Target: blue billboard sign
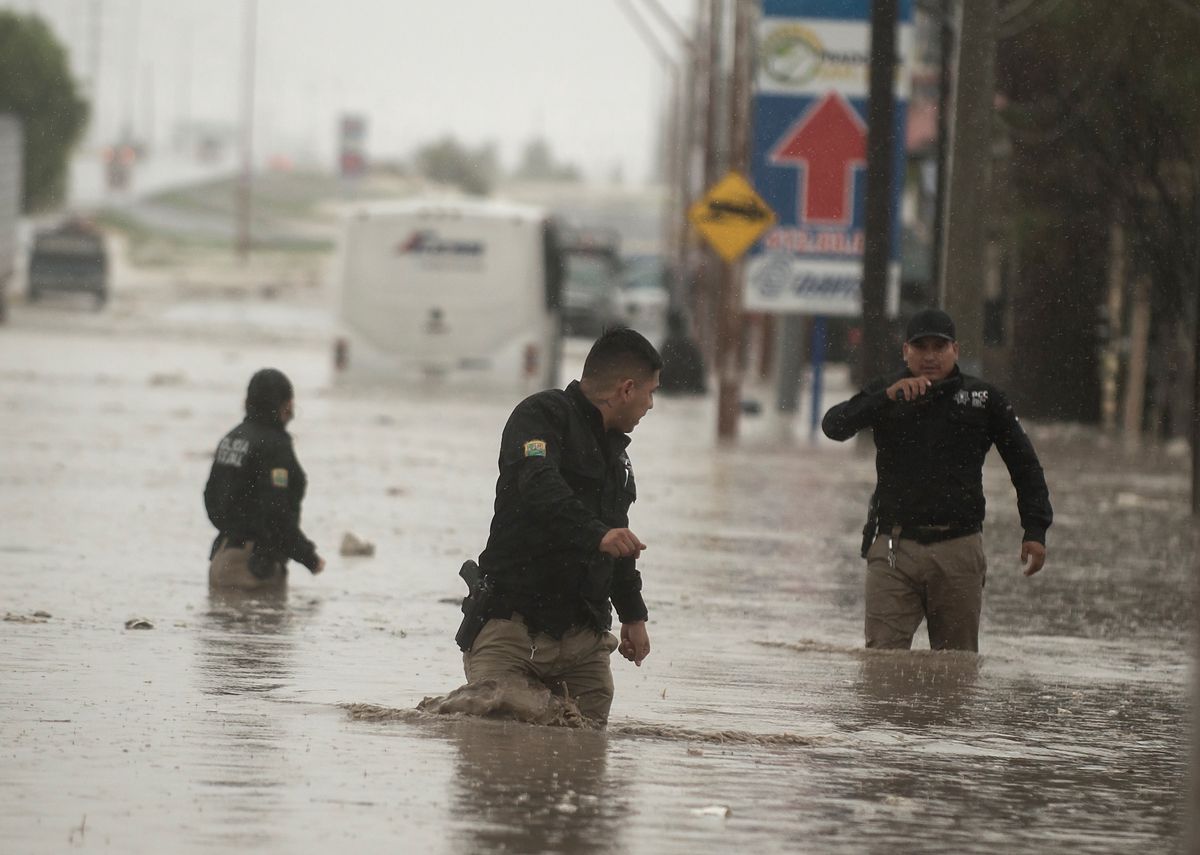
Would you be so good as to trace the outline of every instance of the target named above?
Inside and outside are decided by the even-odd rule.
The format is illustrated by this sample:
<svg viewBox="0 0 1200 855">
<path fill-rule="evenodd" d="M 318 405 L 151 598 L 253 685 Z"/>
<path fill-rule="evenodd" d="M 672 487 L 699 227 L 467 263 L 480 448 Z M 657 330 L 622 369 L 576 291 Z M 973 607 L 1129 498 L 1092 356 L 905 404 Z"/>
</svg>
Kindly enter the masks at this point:
<svg viewBox="0 0 1200 855">
<path fill-rule="evenodd" d="M 779 217 L 776 225 L 763 236 L 747 260 L 745 306 L 755 311 L 853 316 L 861 313 L 862 256 L 864 237 L 870 49 L 870 0 L 764 0 L 758 39 L 758 57 L 755 84 L 752 174 L 755 189 Z M 893 260 L 890 266 L 889 311 L 896 312 L 898 301 L 899 259 L 899 202 L 903 184 L 908 85 L 906 66 L 912 43 L 912 0 L 899 0 L 897 95 L 894 119 Z"/>
</svg>

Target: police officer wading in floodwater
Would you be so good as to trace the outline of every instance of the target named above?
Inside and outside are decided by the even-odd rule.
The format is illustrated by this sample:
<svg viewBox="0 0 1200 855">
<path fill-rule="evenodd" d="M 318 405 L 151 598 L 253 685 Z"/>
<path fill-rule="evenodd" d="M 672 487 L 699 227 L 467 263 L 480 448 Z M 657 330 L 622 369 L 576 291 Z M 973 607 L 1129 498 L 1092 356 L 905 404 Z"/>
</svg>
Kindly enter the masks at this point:
<svg viewBox="0 0 1200 855">
<path fill-rule="evenodd" d="M 464 667 L 469 684 L 488 678 L 530 678 L 576 701 L 584 717 L 605 725 L 614 694 L 609 658 L 614 649 L 639 666 L 650 650 L 640 575 L 635 562 L 646 546 L 628 527 L 628 509 L 636 497 L 635 478 L 626 450 L 633 430 L 652 405 L 662 363 L 654 347 L 636 331 L 621 328 L 607 331 L 592 345 L 581 376 L 564 390 L 545 390 L 522 401 L 511 414 L 502 434 L 494 515 L 488 542 L 476 569 L 471 561 L 462 570 L 468 581 L 481 570 L 463 607 L 466 616 L 456 640 L 464 651 Z M 611 633 L 611 601 L 622 623 L 620 644 Z"/>
<path fill-rule="evenodd" d="M 279 587 L 285 585 L 288 559 L 297 560 L 315 574 L 324 570 L 324 562 L 300 529 L 300 510 L 306 487 L 306 476 L 295 455 L 292 440 L 285 428 L 294 416 L 293 387 L 287 377 L 276 369 L 261 369 L 250 379 L 245 404 L 246 418 L 220 441 L 203 497 L 209 520 L 219 529 L 210 554 L 209 583 L 214 588 L 254 589 Z"/>
<path fill-rule="evenodd" d="M 982 468 L 987 452 L 994 443 L 1008 469 L 1017 493 L 1018 509 L 1024 533 L 1020 553 L 1026 577 L 1038 572 L 1045 562 L 1045 534 L 1053 519 L 1047 486 L 1035 451 L 1001 389 L 958 371 L 959 347 L 952 318 L 938 309 L 919 311 L 909 322 L 902 351 L 906 369 L 897 375 L 875 381 L 848 401 L 827 411 L 822 427 L 829 438 L 845 441 L 864 428 L 872 428 L 876 447 L 877 482 L 863 539 L 863 555 L 867 559 L 865 636 L 867 647 L 908 649 L 923 616 L 928 622 L 930 648 L 976 651 L 986 565 L 981 535 L 984 518 Z"/>
</svg>

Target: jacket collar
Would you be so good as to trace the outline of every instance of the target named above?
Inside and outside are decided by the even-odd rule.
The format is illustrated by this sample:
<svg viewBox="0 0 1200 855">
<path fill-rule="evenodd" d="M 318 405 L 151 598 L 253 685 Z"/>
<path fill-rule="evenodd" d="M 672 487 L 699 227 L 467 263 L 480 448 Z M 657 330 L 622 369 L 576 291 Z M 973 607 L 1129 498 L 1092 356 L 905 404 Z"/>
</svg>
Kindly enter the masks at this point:
<svg viewBox="0 0 1200 855">
<path fill-rule="evenodd" d="M 605 430 L 603 416 L 597 407 L 591 402 L 583 392 L 579 381 L 574 380 L 566 387 L 565 391 L 572 403 L 591 429 L 601 448 L 607 452 L 610 448 L 619 453 L 627 447 L 630 441 L 629 436 L 619 431 L 613 430 Z"/>
</svg>

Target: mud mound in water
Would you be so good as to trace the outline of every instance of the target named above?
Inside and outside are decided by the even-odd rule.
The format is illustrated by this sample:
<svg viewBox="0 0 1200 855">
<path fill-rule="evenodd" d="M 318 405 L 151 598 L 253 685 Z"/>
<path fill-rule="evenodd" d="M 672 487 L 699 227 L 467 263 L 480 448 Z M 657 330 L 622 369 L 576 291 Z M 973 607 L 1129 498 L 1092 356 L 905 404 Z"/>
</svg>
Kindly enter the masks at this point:
<svg viewBox="0 0 1200 855">
<path fill-rule="evenodd" d="M 579 728 L 590 726 L 573 700 L 552 694 L 545 686 L 529 681 L 487 679 L 464 685 L 444 696 L 427 697 L 418 704 L 417 709 L 423 712 L 444 715 L 462 714 L 494 719 L 513 720 L 536 724 Z"/>
<path fill-rule="evenodd" d="M 736 730 L 714 731 L 704 731 L 666 725 L 652 725 L 626 724 L 608 727 L 608 732 L 613 735 L 680 741 L 700 742 L 716 744 L 738 744 L 764 746 L 813 746 L 823 741 L 819 738 L 787 733 L 773 734 L 762 734 Z"/>
<path fill-rule="evenodd" d="M 402 721 L 411 722 L 423 718 L 422 714 L 415 710 L 391 708 L 371 704 L 357 703 L 355 704 L 341 704 L 342 708 L 346 709 L 350 717 L 355 720 L 372 722 L 391 721 Z"/>
</svg>

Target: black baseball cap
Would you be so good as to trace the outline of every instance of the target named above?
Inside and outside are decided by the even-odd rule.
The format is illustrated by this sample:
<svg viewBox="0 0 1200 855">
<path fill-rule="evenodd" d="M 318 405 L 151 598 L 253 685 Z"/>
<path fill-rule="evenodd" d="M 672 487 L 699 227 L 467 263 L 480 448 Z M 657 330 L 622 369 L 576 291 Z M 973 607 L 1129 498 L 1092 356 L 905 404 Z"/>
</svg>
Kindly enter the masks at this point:
<svg viewBox="0 0 1200 855">
<path fill-rule="evenodd" d="M 932 336 L 938 337 L 954 342 L 956 338 L 956 331 L 954 322 L 949 315 L 940 309 L 929 308 L 920 311 L 913 315 L 909 321 L 906 330 L 906 342 L 910 343 L 920 338 Z"/>
</svg>

